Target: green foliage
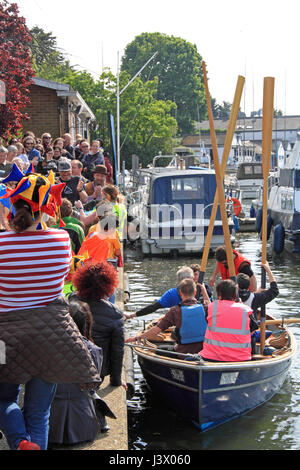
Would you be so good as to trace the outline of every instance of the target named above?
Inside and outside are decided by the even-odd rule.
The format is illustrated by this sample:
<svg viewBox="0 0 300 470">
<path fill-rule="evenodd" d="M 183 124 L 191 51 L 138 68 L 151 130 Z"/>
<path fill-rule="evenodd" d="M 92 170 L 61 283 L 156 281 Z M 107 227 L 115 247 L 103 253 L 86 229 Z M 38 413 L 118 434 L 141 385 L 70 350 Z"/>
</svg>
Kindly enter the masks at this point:
<svg viewBox="0 0 300 470">
<path fill-rule="evenodd" d="M 157 51 L 158 53 L 151 63 L 142 71 L 141 77 L 144 82 L 151 78 L 158 77 L 157 93 L 156 98 L 159 100 L 169 100 L 175 102 L 177 106 L 176 116 L 180 134 L 194 133 L 194 121 L 198 120 L 198 110 L 200 121 L 206 117 L 206 106 L 203 79 L 203 75 L 201 65 L 202 59 L 195 46 L 181 38 L 158 33 L 143 33 L 134 39 L 131 43 L 127 45 L 122 61 L 122 70 L 127 72 L 132 76 L 137 73 L 152 55 Z"/>
<path fill-rule="evenodd" d="M 213 115 L 214 119 L 229 120 L 231 112 L 232 104 L 228 102 L 224 101 L 223 100 L 223 104 L 218 104 L 215 99 L 211 100 Z"/>
<path fill-rule="evenodd" d="M 138 76 L 121 95 L 120 102 L 120 126 L 121 160 L 125 160 L 127 168 L 131 168 L 131 154 L 138 154 L 141 162 L 145 165 L 151 162 L 154 156 L 160 152 L 164 154 L 172 152 L 172 140 L 177 131 L 177 123 L 175 117 L 177 105 L 167 96 L 159 97 L 159 88 L 161 84 L 161 80 L 156 73 L 150 81 Z M 34 45 L 31 50 L 34 58 L 35 69 L 38 76 L 51 80 L 69 84 L 74 90 L 78 91 L 96 116 L 97 128 L 92 134 L 92 138 L 101 137 L 104 141 L 107 149 L 109 145 L 108 111 L 114 115 L 116 123 L 117 95 L 117 78 L 109 69 L 105 69 L 101 75 L 96 79 L 88 72 L 75 70 L 57 48 L 56 39 L 51 33 L 46 33 L 41 29 L 36 27 L 31 30 Z M 193 66 L 187 62 L 192 60 L 191 55 L 196 53 L 195 46 L 181 44 L 182 40 L 177 39 L 178 52 L 171 47 L 174 61 L 177 52 L 184 63 L 183 67 L 184 71 Z M 120 75 L 120 91 L 124 88 L 132 77 L 132 73 L 122 71 Z M 170 97 L 174 95 L 174 88 L 178 87 L 177 97 L 185 82 L 173 83 L 173 90 Z M 202 85 L 199 78 L 194 77 L 196 86 Z M 187 92 L 185 98 L 180 101 L 182 106 L 189 95 Z M 199 97 L 190 93 L 191 99 Z M 186 111 L 182 110 L 181 116 L 185 115 Z"/>
<path fill-rule="evenodd" d="M 171 115 L 175 113 L 176 105 L 168 100 L 157 100 L 158 78 L 144 82 L 139 77 L 121 94 L 120 105 L 120 124 L 121 160 L 125 159 L 127 168 L 131 167 L 131 154 L 138 154 L 143 164 L 149 163 L 158 152 L 169 153 L 172 149 L 172 137 L 176 134 L 177 128 L 176 119 Z M 35 37 L 35 46 L 32 50 L 35 61 L 35 66 L 39 76 L 47 79 L 69 84 L 74 90 L 78 91 L 96 116 L 97 127 L 92 134 L 92 138 L 100 137 L 104 140 L 106 148 L 110 146 L 108 123 L 108 112 L 114 114 L 116 123 L 117 95 L 117 79 L 108 68 L 96 79 L 88 72 L 74 70 L 64 58 L 56 49 L 56 41 L 51 33 L 45 33 L 37 27 L 31 32 Z M 126 72 L 121 72 L 120 77 L 120 89 L 121 91 L 132 77 Z"/>
<path fill-rule="evenodd" d="M 33 59 L 35 73 L 38 77 L 60 82 L 65 82 L 66 76 L 74 71 L 68 60 L 65 58 L 63 53 L 59 51 L 56 39 L 51 32 L 47 33 L 42 29 L 35 25 L 30 31 L 30 33 L 32 40 L 30 47 Z"/>
<path fill-rule="evenodd" d="M 160 100 L 154 99 L 157 93 L 158 79 L 150 80 L 144 83 L 139 76 L 126 90 L 121 96 L 121 149 L 121 155 L 127 156 L 127 166 L 129 166 L 128 158 L 134 153 L 139 155 L 141 163 L 145 164 L 152 162 L 154 156 L 160 152 L 169 154 L 172 150 L 172 139 L 175 135 L 177 130 L 177 124 L 176 120 L 172 115 L 177 107 L 171 100 Z M 129 81 L 130 77 L 128 74 L 123 72 L 120 77 L 121 81 L 125 84 Z"/>
</svg>

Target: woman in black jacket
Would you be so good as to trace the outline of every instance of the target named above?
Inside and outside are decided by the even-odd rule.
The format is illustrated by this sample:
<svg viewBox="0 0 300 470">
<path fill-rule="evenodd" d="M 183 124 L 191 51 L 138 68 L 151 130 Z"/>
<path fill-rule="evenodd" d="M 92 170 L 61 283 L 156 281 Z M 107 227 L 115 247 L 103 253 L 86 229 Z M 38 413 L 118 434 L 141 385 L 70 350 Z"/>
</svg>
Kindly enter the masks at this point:
<svg viewBox="0 0 300 470">
<path fill-rule="evenodd" d="M 102 262 L 95 265 L 86 265 L 77 269 L 72 278 L 72 282 L 76 289 L 76 294 L 72 294 L 69 298 L 70 301 L 77 297 L 80 300 L 88 304 L 92 313 L 93 317 L 92 337 L 96 345 L 102 348 L 103 352 L 103 364 L 101 372 L 101 379 L 110 374 L 110 383 L 114 386 L 125 386 L 122 382 L 122 367 L 123 363 L 125 339 L 124 334 L 124 318 L 122 310 L 116 305 L 107 300 L 114 292 L 118 284 L 118 276 L 117 272 L 113 266 L 107 263 Z"/>
</svg>

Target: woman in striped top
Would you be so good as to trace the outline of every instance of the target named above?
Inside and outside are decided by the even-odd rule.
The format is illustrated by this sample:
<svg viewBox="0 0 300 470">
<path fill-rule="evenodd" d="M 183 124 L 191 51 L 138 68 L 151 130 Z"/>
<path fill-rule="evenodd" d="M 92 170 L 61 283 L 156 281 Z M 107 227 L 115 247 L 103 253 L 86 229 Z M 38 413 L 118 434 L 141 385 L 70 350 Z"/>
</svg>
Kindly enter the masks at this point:
<svg viewBox="0 0 300 470">
<path fill-rule="evenodd" d="M 37 230 L 41 222 L 40 211 L 34 213 L 33 204 L 16 194 L 11 200 L 14 204 L 15 214 L 11 224 L 12 231 L 0 233 L 0 429 L 5 433 L 10 449 L 32 450 L 47 449 L 50 410 L 57 383 L 92 384 L 100 385 L 100 378 L 87 348 L 69 314 L 65 300 L 61 298 L 65 278 L 69 271 L 72 257 L 69 234 L 63 230 Z M 21 386 L 15 384 L 25 384 L 24 406 L 23 413 L 17 403 Z M 40 195 L 38 185 L 32 192 L 32 197 L 40 201 L 44 201 L 45 187 Z M 6 352 L 6 360 L 1 362 L 1 344 Z"/>
</svg>

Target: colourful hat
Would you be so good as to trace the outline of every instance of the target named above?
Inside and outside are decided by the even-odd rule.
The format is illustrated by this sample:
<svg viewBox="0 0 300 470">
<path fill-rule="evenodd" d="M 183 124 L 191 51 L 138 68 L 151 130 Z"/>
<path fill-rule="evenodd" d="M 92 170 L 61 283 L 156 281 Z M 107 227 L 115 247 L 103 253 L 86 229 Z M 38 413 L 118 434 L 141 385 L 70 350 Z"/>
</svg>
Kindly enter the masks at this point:
<svg viewBox="0 0 300 470">
<path fill-rule="evenodd" d="M 9 197 L 12 204 L 21 199 L 28 203 L 32 210 L 33 214 L 37 212 L 45 213 L 51 216 L 55 216 L 57 209 L 61 204 L 61 193 L 65 186 L 65 183 L 57 185 L 54 184 L 54 175 L 51 171 L 48 177 L 32 172 L 33 168 L 31 166 L 25 175 L 14 163 L 10 175 L 1 182 L 4 184 L 10 182 L 17 182 L 17 187 L 13 189 L 7 187 L 5 194 L 0 197 L 0 199 Z"/>
</svg>

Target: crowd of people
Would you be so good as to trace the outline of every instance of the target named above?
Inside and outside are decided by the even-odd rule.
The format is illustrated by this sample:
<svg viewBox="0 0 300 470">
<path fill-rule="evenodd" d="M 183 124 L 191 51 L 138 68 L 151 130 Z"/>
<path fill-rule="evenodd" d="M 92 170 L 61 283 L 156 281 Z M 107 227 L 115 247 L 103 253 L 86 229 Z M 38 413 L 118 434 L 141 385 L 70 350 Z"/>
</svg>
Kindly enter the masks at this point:
<svg viewBox="0 0 300 470">
<path fill-rule="evenodd" d="M 6 145 L 0 145 L 0 269 L 3 282 L 0 289 L 0 340 L 6 349 L 6 363 L 0 366 L 0 429 L 5 435 L 11 449 L 28 450 L 45 450 L 52 444 L 72 444 L 94 440 L 98 432 L 109 431 L 105 416 L 116 417 L 96 392 L 107 375 L 113 387 L 126 386 L 121 379 L 125 340 L 123 311 L 116 305 L 116 290 L 118 286 L 117 266 L 122 266 L 122 243 L 126 226 L 126 208 L 122 201 L 122 195 L 114 184 L 114 175 L 108 152 L 104 151 L 102 139 L 96 139 L 90 143 L 78 134 L 74 143 L 68 133 L 55 139 L 47 132 L 39 138 L 28 131 L 21 139 L 13 139 Z M 24 406 L 21 410 L 18 400 L 22 383 L 25 387 Z"/>
<path fill-rule="evenodd" d="M 76 140 L 73 144 L 71 134 L 65 134 L 61 137 L 53 139 L 50 133 L 45 133 L 39 138 L 32 133 L 28 130 L 21 139 L 12 138 L 8 146 L 0 145 L 0 177 L 3 181 L 11 173 L 14 163 L 24 174 L 31 170 L 46 177 L 51 173 L 55 174 L 55 183 L 65 185 L 62 194 L 63 201 L 62 208 L 62 218 L 66 229 L 70 235 L 74 254 L 78 253 L 85 236 L 88 235 L 90 226 L 95 226 L 93 231 L 99 232 L 101 228 L 99 221 L 108 215 L 115 216 L 110 218 L 110 223 L 117 228 L 117 238 L 122 242 L 126 216 L 126 210 L 122 200 L 122 195 L 114 184 L 114 178 L 113 169 L 108 152 L 104 150 L 102 139 L 96 139 L 90 143 L 80 135 L 76 135 Z M 8 216 L 9 212 L 9 201 L 2 199 L 0 203 L 0 230 L 9 230 Z M 12 187 L 17 183 L 11 180 L 1 185 L 2 193 L 6 186 Z M 48 226 L 57 226 L 57 221 L 46 220 Z M 119 245 L 116 241 L 116 250 L 119 258 Z M 115 252 L 110 250 L 111 259 L 115 257 Z M 106 238 L 112 238 L 111 230 Z"/>
</svg>

